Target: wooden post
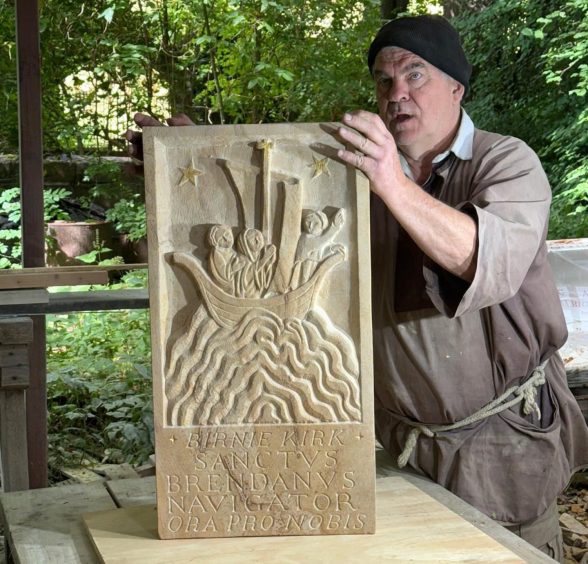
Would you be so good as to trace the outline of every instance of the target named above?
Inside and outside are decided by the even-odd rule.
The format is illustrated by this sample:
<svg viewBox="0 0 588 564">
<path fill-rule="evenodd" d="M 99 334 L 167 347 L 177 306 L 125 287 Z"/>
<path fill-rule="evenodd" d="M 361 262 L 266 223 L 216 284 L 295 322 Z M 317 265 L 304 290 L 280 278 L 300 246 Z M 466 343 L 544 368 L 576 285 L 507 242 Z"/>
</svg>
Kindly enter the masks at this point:
<svg viewBox="0 0 588 564">
<path fill-rule="evenodd" d="M 29 346 L 33 339 L 33 321 L 29 318 L 6 318 L 0 320 L 0 452 L 2 487 L 5 492 L 29 489 L 28 453 L 27 442 L 26 392 L 29 382 Z"/>
<path fill-rule="evenodd" d="M 22 219 L 23 267 L 44 267 L 43 172 L 39 30 L 39 11 L 38 0 L 16 0 L 16 27 L 19 95 L 19 142 Z M 30 388 L 26 398 L 28 419 L 27 423 L 30 472 L 30 487 L 46 487 L 48 474 L 47 463 L 46 367 L 45 354 L 45 316 L 35 316 L 33 323 L 34 338 L 30 348 Z"/>
</svg>

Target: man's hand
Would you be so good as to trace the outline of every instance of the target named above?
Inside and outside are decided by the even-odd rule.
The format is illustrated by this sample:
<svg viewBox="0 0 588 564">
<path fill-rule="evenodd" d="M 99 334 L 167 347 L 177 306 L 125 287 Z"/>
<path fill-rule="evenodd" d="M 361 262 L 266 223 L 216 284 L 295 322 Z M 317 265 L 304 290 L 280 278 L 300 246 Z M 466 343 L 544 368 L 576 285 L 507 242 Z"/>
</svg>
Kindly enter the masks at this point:
<svg viewBox="0 0 588 564">
<path fill-rule="evenodd" d="M 142 132 L 128 129 L 122 136 L 129 142 L 129 153 L 132 158 L 142 163 L 143 159 L 143 147 Z M 141 128 L 158 126 L 162 127 L 165 125 L 155 118 L 149 115 L 141 113 L 136 113 L 133 119 L 137 126 Z M 166 119 L 166 124 L 170 126 L 186 126 L 195 125 L 187 115 L 183 114 L 179 114 Z"/>
<path fill-rule="evenodd" d="M 357 152 L 340 149 L 338 153 L 339 158 L 364 172 L 370 181 L 370 189 L 377 194 L 413 240 L 431 259 L 446 270 L 467 281 L 472 281 L 476 271 L 477 243 L 477 225 L 472 217 L 445 204 L 428 194 L 406 176 L 401 167 L 396 143 L 379 116 L 369 112 L 358 110 L 344 114 L 343 122 L 347 127 L 342 127 L 337 131 L 340 137 L 355 148 Z"/>
<path fill-rule="evenodd" d="M 370 181 L 371 189 L 387 203 L 394 194 L 394 187 L 406 181 L 399 159 L 396 144 L 392 136 L 379 116 L 361 109 L 344 114 L 343 123 L 351 128 L 341 127 L 338 132 L 341 138 L 355 148 L 357 152 L 342 149 L 338 151 L 339 158 L 364 172 Z"/>
</svg>

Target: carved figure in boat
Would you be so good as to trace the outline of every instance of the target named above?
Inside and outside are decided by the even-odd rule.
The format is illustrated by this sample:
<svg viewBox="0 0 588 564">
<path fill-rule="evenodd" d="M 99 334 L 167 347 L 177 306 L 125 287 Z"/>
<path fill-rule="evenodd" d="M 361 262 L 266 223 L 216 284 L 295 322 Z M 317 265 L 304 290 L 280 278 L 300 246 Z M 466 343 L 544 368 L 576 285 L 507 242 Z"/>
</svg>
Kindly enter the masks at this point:
<svg viewBox="0 0 588 564">
<path fill-rule="evenodd" d="M 295 261 L 290 282 L 290 289 L 295 289 L 309 280 L 323 259 L 341 248 L 341 244 L 330 245 L 343 225 L 345 217 L 343 209 L 338 209 L 330 221 L 324 212 L 317 210 L 309 210 L 303 214 L 301 223 L 302 231 L 298 243 Z"/>
<path fill-rule="evenodd" d="M 272 245 L 265 245 L 265 240 L 262 232 L 256 229 L 249 228 L 240 233 L 237 242 L 237 247 L 245 266 L 236 273 L 234 294 L 242 298 L 260 298 L 270 286 L 273 276 L 273 268 L 276 258 L 276 247 Z"/>
<path fill-rule="evenodd" d="M 233 247 L 234 240 L 232 231 L 229 226 L 219 224 L 211 227 L 208 233 L 208 242 L 211 248 L 208 258 L 208 267 L 212 280 L 227 293 L 236 294 L 237 290 L 236 286 L 238 273 L 246 267 L 246 260 L 235 251 Z"/>
<path fill-rule="evenodd" d="M 227 328 L 235 326 L 249 310 L 258 308 L 269 311 L 282 319 L 293 318 L 303 319 L 314 304 L 326 275 L 336 266 L 346 259 L 346 253 L 344 247 L 340 245 L 335 247 L 333 253 L 321 262 L 309 280 L 297 288 L 280 295 L 256 298 L 242 298 L 228 293 L 212 280 L 197 258 L 188 253 L 180 252 L 171 253 L 171 259 L 172 263 L 182 267 L 193 277 L 198 287 L 210 316 L 220 325 Z"/>
</svg>

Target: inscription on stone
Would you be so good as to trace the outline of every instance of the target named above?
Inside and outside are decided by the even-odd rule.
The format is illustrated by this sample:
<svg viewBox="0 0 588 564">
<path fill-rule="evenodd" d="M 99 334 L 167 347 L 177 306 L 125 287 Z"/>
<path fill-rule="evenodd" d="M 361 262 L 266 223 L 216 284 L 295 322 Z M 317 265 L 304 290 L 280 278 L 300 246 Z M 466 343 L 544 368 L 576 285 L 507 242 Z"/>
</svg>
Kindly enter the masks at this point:
<svg viewBox="0 0 588 564">
<path fill-rule="evenodd" d="M 153 362 L 159 534 L 162 538 L 369 533 L 375 530 L 369 255 L 369 189 L 366 179 L 336 160 L 337 142 L 323 125 L 298 125 L 150 128 L 145 135 Z"/>
</svg>

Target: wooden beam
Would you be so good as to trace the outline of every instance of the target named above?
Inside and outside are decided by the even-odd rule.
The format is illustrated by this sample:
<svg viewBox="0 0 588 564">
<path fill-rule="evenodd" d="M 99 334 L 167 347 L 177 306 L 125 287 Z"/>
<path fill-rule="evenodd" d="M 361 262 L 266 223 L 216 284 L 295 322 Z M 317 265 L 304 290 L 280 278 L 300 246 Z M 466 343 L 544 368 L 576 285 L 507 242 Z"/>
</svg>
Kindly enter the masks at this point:
<svg viewBox="0 0 588 564">
<path fill-rule="evenodd" d="M 29 318 L 22 317 L 18 318 L 0 319 L 0 345 L 7 345 L 27 343 L 31 343 L 33 339 L 33 331 L 32 322 Z"/>
<path fill-rule="evenodd" d="M 48 485 L 48 458 L 47 409 L 46 372 L 46 328 L 44 315 L 32 315 L 34 340 L 30 348 L 30 381 L 26 396 L 28 463 L 29 461 L 29 488 L 42 488 Z"/>
<path fill-rule="evenodd" d="M 108 265 L 86 265 L 63 267 L 38 267 L 10 270 L 0 270 L 0 290 L 17 289 L 47 288 L 53 286 L 66 286 L 100 284 L 108 284 L 109 272 L 119 272 L 142 269 L 147 269 L 147 263 L 136 263 L 138 264 Z"/>
<path fill-rule="evenodd" d="M 16 30 L 19 108 L 19 151 L 22 215 L 23 267 L 39 267 L 45 264 L 44 253 L 43 168 L 39 26 L 39 8 L 37 0 L 16 0 Z M 47 458 L 46 370 L 45 353 L 46 340 L 44 315 L 33 319 L 34 337 L 31 347 L 31 386 L 26 396 L 27 416 L 27 433 L 29 456 L 29 484 L 34 488 L 46 486 L 48 477 Z"/>
<path fill-rule="evenodd" d="M 95 271 L 114 272 L 119 272 L 149 268 L 147 263 L 136 263 L 134 264 L 104 265 L 83 265 L 67 266 L 45 267 L 38 267 L 10 270 L 0 270 L 0 277 L 13 275 L 16 273 L 45 273 L 50 272 L 65 273 Z"/>
<path fill-rule="evenodd" d="M 4 290 L 0 291 L 0 310 L 2 306 L 10 306 L 18 304 L 47 304 L 49 301 L 48 293 L 46 289 L 29 289 L 27 290 Z"/>
<path fill-rule="evenodd" d="M 8 276 L 2 275 L 5 273 L 0 271 L 0 290 L 11 289 L 21 289 L 44 288 L 52 286 L 74 286 L 78 285 L 107 284 L 109 279 L 107 271 L 94 270 L 65 272 L 59 272 L 58 269 L 47 268 L 40 272 L 29 272 L 30 269 L 24 269 L 21 271 L 11 271 Z"/>
<path fill-rule="evenodd" d="M 39 39 L 39 10 L 37 0 L 17 0 L 16 8 L 18 79 L 19 113 L 19 151 L 21 196 L 23 255 L 23 266 L 28 267 L 44 266 L 45 242 L 43 202 L 43 158 L 41 104 L 40 52 Z"/>
<path fill-rule="evenodd" d="M 0 305 L 0 315 L 31 315 L 55 313 L 69 313 L 87 311 L 106 311 L 128 309 L 149 309 L 148 292 L 145 288 L 135 290 L 98 291 L 86 292 L 64 292 L 48 293 L 48 301 L 32 303 L 16 303 Z M 22 290 L 14 293 L 23 293 L 26 291 Z"/>
<path fill-rule="evenodd" d="M 2 483 L 3 489 L 7 492 L 12 491 L 25 490 L 29 488 L 29 474 L 27 464 L 27 444 L 25 398 L 25 390 L 10 390 L 0 389 L 0 448 Z"/>
</svg>

